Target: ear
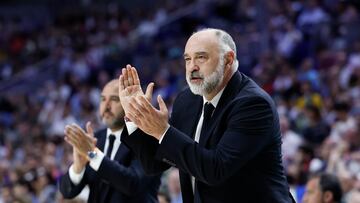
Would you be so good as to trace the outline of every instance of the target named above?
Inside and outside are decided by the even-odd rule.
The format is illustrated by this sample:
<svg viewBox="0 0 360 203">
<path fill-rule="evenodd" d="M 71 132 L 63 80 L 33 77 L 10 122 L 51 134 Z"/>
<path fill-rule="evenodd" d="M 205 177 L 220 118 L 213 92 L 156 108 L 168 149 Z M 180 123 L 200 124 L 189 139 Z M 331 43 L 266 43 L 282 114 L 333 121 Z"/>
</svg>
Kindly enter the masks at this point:
<svg viewBox="0 0 360 203">
<path fill-rule="evenodd" d="M 232 51 L 228 51 L 225 55 L 225 66 L 230 68 L 234 62 L 235 58 L 235 53 Z"/>
<path fill-rule="evenodd" d="M 325 191 L 323 194 L 323 200 L 325 203 L 329 203 L 333 202 L 333 194 L 329 191 Z"/>
</svg>

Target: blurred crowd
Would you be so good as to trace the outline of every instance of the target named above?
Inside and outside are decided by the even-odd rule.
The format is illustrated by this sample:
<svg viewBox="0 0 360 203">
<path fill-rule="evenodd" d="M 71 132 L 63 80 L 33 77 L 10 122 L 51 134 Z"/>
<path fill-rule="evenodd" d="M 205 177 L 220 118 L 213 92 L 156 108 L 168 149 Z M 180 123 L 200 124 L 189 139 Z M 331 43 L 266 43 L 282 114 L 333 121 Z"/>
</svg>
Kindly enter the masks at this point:
<svg viewBox="0 0 360 203">
<path fill-rule="evenodd" d="M 359 203 L 360 189 L 360 4 L 355 0 L 271 0 L 265 1 L 237 0 L 160 0 L 153 4 L 127 8 L 115 3 L 78 5 L 77 9 L 64 9 L 60 12 L 46 12 L 43 17 L 32 20 L 28 16 L 0 17 L 0 203 L 13 202 L 65 202 L 57 190 L 56 181 L 68 168 L 72 161 L 71 148 L 62 140 L 65 124 L 77 123 L 83 126 L 89 119 L 97 130 L 101 128 L 97 110 L 100 99 L 100 90 L 110 79 L 118 77 L 120 68 L 129 63 L 137 67 L 143 85 L 155 81 L 154 96 L 161 94 L 170 108 L 174 97 L 186 84 L 184 76 L 183 50 L 187 37 L 198 28 L 213 27 L 224 29 L 232 35 L 238 47 L 239 70 L 250 76 L 273 97 L 277 103 L 283 140 L 283 160 L 291 191 L 297 202 L 301 202 L 309 175 L 320 172 L 327 172 L 335 175 L 339 178 L 344 194 L 343 202 Z M 23 89 L 2 89 L 1 87 L 30 70 L 36 73 L 40 69 L 44 60 L 51 60 L 55 74 L 49 74 L 40 85 L 34 85 L 38 77 L 26 78 Z M 176 168 L 164 174 L 159 196 L 163 202 L 180 203 L 181 199 Z M 71 202 L 83 202 L 78 199 Z"/>
</svg>

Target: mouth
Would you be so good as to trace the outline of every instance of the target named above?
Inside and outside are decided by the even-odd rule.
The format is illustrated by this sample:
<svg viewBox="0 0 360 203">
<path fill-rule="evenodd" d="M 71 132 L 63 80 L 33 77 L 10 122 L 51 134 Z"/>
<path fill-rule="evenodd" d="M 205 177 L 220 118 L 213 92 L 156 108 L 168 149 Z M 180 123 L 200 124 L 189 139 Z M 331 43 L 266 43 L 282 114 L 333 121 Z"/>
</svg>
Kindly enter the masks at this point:
<svg viewBox="0 0 360 203">
<path fill-rule="evenodd" d="M 198 71 L 193 71 L 192 73 L 191 71 L 190 77 L 190 81 L 193 83 L 199 83 L 204 79 Z"/>
<path fill-rule="evenodd" d="M 103 117 L 113 117 L 113 114 L 110 112 L 104 112 Z"/>
<path fill-rule="evenodd" d="M 198 77 L 191 77 L 190 80 L 192 83 L 200 83 L 203 79 L 204 78 Z"/>
</svg>

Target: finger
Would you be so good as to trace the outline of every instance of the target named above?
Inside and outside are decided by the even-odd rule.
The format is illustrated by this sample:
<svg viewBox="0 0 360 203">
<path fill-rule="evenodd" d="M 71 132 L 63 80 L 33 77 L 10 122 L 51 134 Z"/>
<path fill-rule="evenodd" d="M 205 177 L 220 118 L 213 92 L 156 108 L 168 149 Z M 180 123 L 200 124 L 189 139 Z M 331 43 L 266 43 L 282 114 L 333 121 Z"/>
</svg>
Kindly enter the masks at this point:
<svg viewBox="0 0 360 203">
<path fill-rule="evenodd" d="M 66 127 L 65 132 L 66 130 L 65 135 L 65 139 L 64 137 L 65 141 L 66 141 L 71 145 L 74 147 L 77 146 L 77 141 L 76 137 L 69 128 L 70 127 Z"/>
<path fill-rule="evenodd" d="M 92 133 L 90 136 L 90 134 L 86 132 L 79 126 L 75 124 L 73 124 L 74 129 L 77 134 L 78 138 L 81 142 L 80 144 L 82 144 L 84 142 L 91 142 L 93 143 L 95 138 L 94 137 Z M 88 123 L 90 123 L 89 125 L 90 125 L 92 124 L 89 121 L 87 124 L 88 125 Z"/>
<path fill-rule="evenodd" d="M 92 141 L 90 136 L 86 136 L 88 135 L 79 127 L 75 125 L 69 125 L 68 129 L 67 127 L 69 137 L 73 143 L 76 147 L 80 147 L 86 143 L 90 141 L 88 140 Z"/>
<path fill-rule="evenodd" d="M 124 86 L 125 88 L 129 86 L 128 79 L 127 69 L 125 68 L 123 68 L 122 71 L 122 73 L 124 81 Z"/>
<path fill-rule="evenodd" d="M 86 132 L 79 126 L 76 124 L 72 124 L 73 128 L 76 134 L 77 132 L 78 136 L 86 136 Z"/>
<path fill-rule="evenodd" d="M 161 96 L 162 95 L 158 95 L 157 100 L 159 104 L 160 112 L 164 113 L 168 113 L 168 110 L 166 105 L 164 101 Z"/>
<path fill-rule="evenodd" d="M 129 104 L 129 110 L 128 112 L 132 114 L 132 115 L 137 117 L 137 119 L 142 119 L 144 117 L 143 114 L 144 113 L 149 111 L 143 107 L 136 98 L 132 98 L 130 103 Z"/>
<path fill-rule="evenodd" d="M 134 67 L 128 66 L 127 66 L 126 70 L 127 68 L 127 73 L 129 85 L 130 86 L 134 85 L 134 79 L 132 73 L 132 68 Z"/>
<path fill-rule="evenodd" d="M 134 85 L 140 85 L 140 81 L 137 71 L 135 67 L 132 67 L 131 69 L 131 73 L 134 81 Z"/>
<path fill-rule="evenodd" d="M 97 142 L 97 138 L 94 138 L 93 141 L 93 143 L 96 147 Z"/>
<path fill-rule="evenodd" d="M 140 128 L 142 127 L 142 123 L 140 119 L 136 116 L 133 114 L 129 113 L 125 115 L 134 123 L 134 124 Z"/>
<path fill-rule="evenodd" d="M 86 125 L 86 128 L 87 132 L 90 136 L 94 137 L 94 132 L 90 121 L 88 121 Z"/>
<path fill-rule="evenodd" d="M 154 83 L 152 82 L 147 86 L 146 90 L 145 95 L 148 101 L 151 102 L 153 93 Z"/>
<path fill-rule="evenodd" d="M 74 150 L 76 147 L 76 146 L 72 141 L 67 138 L 69 137 L 65 137 L 64 139 Z"/>
<path fill-rule="evenodd" d="M 123 75 L 120 75 L 119 78 L 119 91 L 121 91 L 125 89 L 124 80 L 124 79 Z"/>
<path fill-rule="evenodd" d="M 136 100 L 140 105 L 141 110 L 145 112 L 150 112 L 152 111 L 156 109 L 152 106 L 152 105 L 147 99 L 146 97 L 142 96 L 138 96 L 136 99 Z"/>
<path fill-rule="evenodd" d="M 153 109 L 153 107 L 152 107 L 150 102 L 148 102 L 145 96 L 137 96 L 135 99 L 136 104 L 137 104 L 136 108 L 139 113 L 143 115 L 144 115 L 151 112 Z"/>
<path fill-rule="evenodd" d="M 71 142 L 67 136 L 65 136 L 64 139 L 66 142 L 72 146 L 73 146 Z"/>
</svg>

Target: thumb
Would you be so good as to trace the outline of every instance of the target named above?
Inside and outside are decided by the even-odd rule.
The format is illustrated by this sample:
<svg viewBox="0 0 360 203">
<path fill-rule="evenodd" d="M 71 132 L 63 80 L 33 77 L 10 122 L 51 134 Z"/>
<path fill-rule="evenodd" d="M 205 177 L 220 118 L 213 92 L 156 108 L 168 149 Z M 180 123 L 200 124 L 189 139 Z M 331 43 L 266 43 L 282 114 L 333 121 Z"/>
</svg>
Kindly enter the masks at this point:
<svg viewBox="0 0 360 203">
<path fill-rule="evenodd" d="M 161 96 L 162 95 L 158 95 L 157 100 L 159 104 L 160 112 L 166 113 L 165 112 L 167 113 L 168 110 L 164 101 Z"/>
<path fill-rule="evenodd" d="M 91 123 L 89 120 L 86 124 L 86 128 L 87 132 L 90 136 L 94 137 L 94 133 L 93 129 L 91 125 Z"/>
<path fill-rule="evenodd" d="M 153 93 L 154 83 L 152 82 L 147 86 L 145 94 L 146 98 L 149 102 L 151 102 Z"/>
</svg>

